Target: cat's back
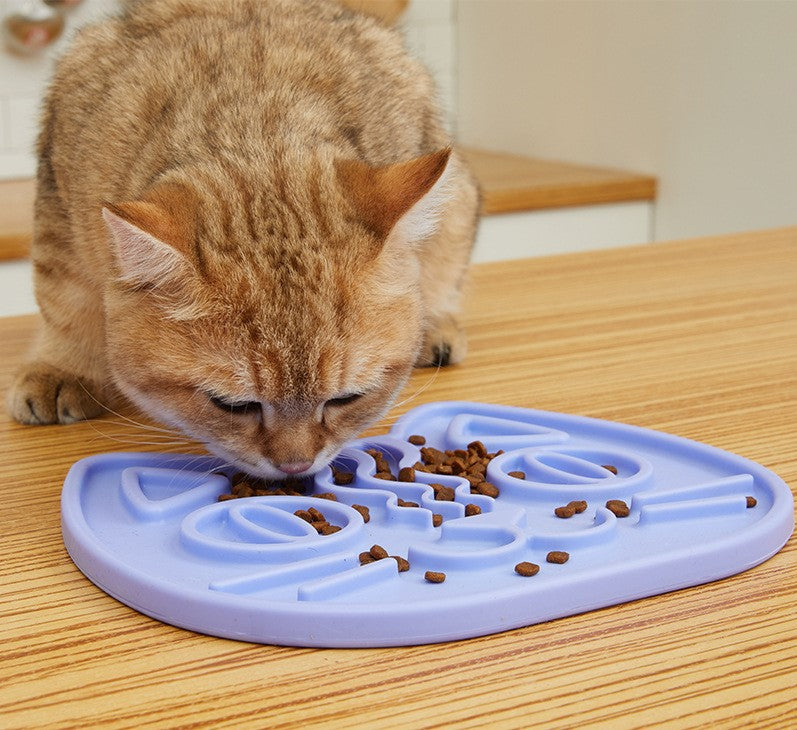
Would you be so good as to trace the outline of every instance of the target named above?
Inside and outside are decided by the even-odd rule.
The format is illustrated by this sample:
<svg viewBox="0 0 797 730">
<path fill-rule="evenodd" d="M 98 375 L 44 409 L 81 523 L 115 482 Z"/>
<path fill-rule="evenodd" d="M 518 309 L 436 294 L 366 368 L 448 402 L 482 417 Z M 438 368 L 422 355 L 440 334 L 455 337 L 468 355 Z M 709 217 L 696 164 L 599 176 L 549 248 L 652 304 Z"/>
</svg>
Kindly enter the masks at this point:
<svg viewBox="0 0 797 730">
<path fill-rule="evenodd" d="M 434 88 L 426 71 L 405 53 L 398 33 L 370 19 L 345 10 L 333 0 L 131 0 L 121 16 L 84 29 L 59 66 L 50 94 L 48 119 L 41 142 L 56 150 L 61 166 L 82 165 L 86 183 L 104 188 L 96 193 L 116 200 L 136 193 L 162 169 L 200 159 L 227 155 L 256 157 L 272 144 L 312 145 L 320 143 L 340 145 L 342 156 L 356 156 L 375 164 L 385 164 L 429 152 L 447 143 L 434 100 Z"/>
</svg>

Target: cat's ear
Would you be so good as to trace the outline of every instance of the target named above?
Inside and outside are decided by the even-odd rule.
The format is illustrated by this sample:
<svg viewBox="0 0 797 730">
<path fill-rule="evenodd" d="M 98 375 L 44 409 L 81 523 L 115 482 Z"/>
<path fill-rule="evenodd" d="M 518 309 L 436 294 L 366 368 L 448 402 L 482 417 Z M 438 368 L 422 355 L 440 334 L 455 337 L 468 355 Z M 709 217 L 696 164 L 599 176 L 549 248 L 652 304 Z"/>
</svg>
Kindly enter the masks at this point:
<svg viewBox="0 0 797 730">
<path fill-rule="evenodd" d="M 190 210 L 186 210 L 184 196 L 180 192 L 166 188 L 157 190 L 144 199 L 116 204 L 104 202 L 102 214 L 110 233 L 112 245 L 120 271 L 122 281 L 137 284 L 158 286 L 164 284 L 185 271 L 189 264 L 187 257 L 193 238 L 194 225 Z"/>
<path fill-rule="evenodd" d="M 337 178 L 345 197 L 353 207 L 360 221 L 382 239 L 386 239 L 393 229 L 398 229 L 406 241 L 416 241 L 431 235 L 435 230 L 447 194 L 445 172 L 448 167 L 451 149 L 446 149 L 404 162 L 375 168 L 361 161 L 346 160 L 336 162 Z"/>
</svg>

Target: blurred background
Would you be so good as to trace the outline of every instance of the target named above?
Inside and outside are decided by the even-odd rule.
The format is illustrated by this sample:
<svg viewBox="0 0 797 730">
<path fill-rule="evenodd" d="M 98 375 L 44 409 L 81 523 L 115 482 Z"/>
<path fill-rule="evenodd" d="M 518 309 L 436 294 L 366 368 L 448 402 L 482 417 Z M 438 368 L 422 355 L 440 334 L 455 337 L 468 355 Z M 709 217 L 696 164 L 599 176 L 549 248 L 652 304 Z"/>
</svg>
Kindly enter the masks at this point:
<svg viewBox="0 0 797 730">
<path fill-rule="evenodd" d="M 797 224 L 797 2 L 770 0 L 591 0 L 345 0 L 348 4 L 381 16 L 401 27 L 410 48 L 433 72 L 453 136 L 464 147 L 485 190 L 485 215 L 474 258 L 481 261 L 575 251 Z M 53 62 L 78 26 L 118 9 L 117 0 L 0 0 L 4 45 L 0 53 L 0 315 L 34 311 L 27 254 L 38 109 Z"/>
</svg>

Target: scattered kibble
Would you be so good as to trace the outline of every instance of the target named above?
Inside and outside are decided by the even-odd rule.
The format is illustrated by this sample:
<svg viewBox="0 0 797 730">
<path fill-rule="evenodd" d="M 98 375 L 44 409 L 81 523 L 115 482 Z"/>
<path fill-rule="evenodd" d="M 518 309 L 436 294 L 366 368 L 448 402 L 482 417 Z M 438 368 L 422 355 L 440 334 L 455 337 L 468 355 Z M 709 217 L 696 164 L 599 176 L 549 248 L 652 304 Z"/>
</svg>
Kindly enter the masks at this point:
<svg viewBox="0 0 797 730">
<path fill-rule="evenodd" d="M 475 504 L 470 503 L 465 505 L 465 516 L 473 516 L 481 514 L 482 512 L 481 508 Z"/>
<path fill-rule="evenodd" d="M 754 497 L 750 496 L 746 496 L 746 504 L 747 508 L 752 508 L 756 506 L 757 505 L 757 501 Z"/>
<path fill-rule="evenodd" d="M 375 544 L 370 548 L 369 552 L 372 558 L 379 560 L 388 557 L 388 553 L 381 545 Z"/>
<path fill-rule="evenodd" d="M 564 551 L 550 551 L 546 557 L 546 561 L 550 563 L 558 564 L 562 564 L 566 563 L 569 559 L 569 553 Z"/>
<path fill-rule="evenodd" d="M 566 505 L 555 508 L 554 512 L 556 516 L 563 519 L 572 517 L 575 513 L 575 508 L 570 504 Z"/>
<path fill-rule="evenodd" d="M 398 481 L 405 482 L 415 482 L 415 469 L 412 467 L 404 467 L 399 470 L 398 477 Z"/>
<path fill-rule="evenodd" d="M 429 571 L 425 571 L 424 577 L 428 582 L 433 583 L 441 583 L 445 581 L 446 577 L 445 573 L 441 572 Z"/>
<path fill-rule="evenodd" d="M 432 518 L 432 522 L 434 527 L 440 527 L 443 521 L 442 515 L 441 514 L 433 513 Z"/>
<path fill-rule="evenodd" d="M 602 465 L 602 469 L 603 468 L 609 471 L 615 475 L 619 474 L 618 473 L 617 467 L 613 465 Z"/>
<path fill-rule="evenodd" d="M 313 507 L 308 508 L 310 509 L 304 510 L 300 509 L 295 511 L 294 515 L 306 521 L 316 529 L 317 533 L 321 535 L 328 535 L 336 533 L 342 529 L 340 526 L 330 524 L 321 512 Z"/>
<path fill-rule="evenodd" d="M 630 513 L 630 510 L 626 502 L 622 500 L 608 500 L 605 505 L 607 509 L 613 513 L 616 517 L 621 518 L 628 517 Z"/>
<path fill-rule="evenodd" d="M 534 563 L 524 561 L 517 564 L 514 568 L 515 572 L 522 576 L 527 577 L 533 576 L 537 574 L 540 570 L 540 566 Z"/>
<path fill-rule="evenodd" d="M 426 444 L 426 440 L 424 436 L 420 435 L 410 435 L 408 438 L 408 442 L 414 445 L 418 446 L 422 446 Z"/>
<path fill-rule="evenodd" d="M 355 510 L 360 513 L 365 523 L 368 523 L 370 520 L 370 512 L 368 507 L 363 505 L 357 504 L 352 504 L 351 507 Z"/>
<path fill-rule="evenodd" d="M 510 476 L 518 479 L 525 480 L 526 476 L 525 472 L 517 470 L 509 472 L 508 471 L 508 476 Z"/>
</svg>

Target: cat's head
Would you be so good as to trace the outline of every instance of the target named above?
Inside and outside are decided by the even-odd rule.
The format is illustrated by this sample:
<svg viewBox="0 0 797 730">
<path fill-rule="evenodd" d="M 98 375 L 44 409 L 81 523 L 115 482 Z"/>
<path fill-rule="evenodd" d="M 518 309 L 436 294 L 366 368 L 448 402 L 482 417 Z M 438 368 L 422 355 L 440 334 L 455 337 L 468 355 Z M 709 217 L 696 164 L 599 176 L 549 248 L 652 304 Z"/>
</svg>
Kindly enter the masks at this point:
<svg viewBox="0 0 797 730">
<path fill-rule="evenodd" d="M 249 473 L 269 478 L 314 473 L 335 456 L 343 444 L 383 415 L 408 377 L 418 354 L 424 324 L 416 246 L 432 232 L 445 192 L 444 172 L 450 153 L 445 151 L 377 169 L 360 162 L 294 160 L 289 173 L 273 164 L 260 180 L 216 165 L 164 177 L 136 201 L 105 205 L 103 211 L 114 255 L 115 275 L 106 295 L 108 360 L 117 387 L 144 411 L 205 443 L 209 450 Z"/>
</svg>

